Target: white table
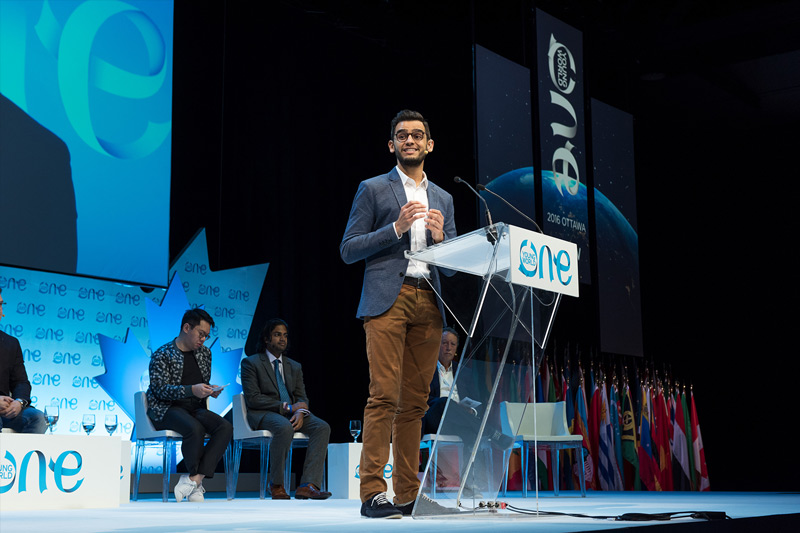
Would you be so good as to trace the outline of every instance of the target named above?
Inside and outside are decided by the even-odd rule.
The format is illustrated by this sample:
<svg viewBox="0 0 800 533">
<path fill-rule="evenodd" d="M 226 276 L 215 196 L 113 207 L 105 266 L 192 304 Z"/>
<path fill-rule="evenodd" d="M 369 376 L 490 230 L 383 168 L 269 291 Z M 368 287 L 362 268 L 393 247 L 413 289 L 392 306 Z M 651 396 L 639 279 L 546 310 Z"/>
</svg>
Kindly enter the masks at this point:
<svg viewBox="0 0 800 533">
<path fill-rule="evenodd" d="M 360 500 L 359 485 L 360 487 L 359 467 L 362 444 L 350 442 L 348 443 L 332 443 L 328 445 L 328 489 L 332 494 L 332 498 Z M 392 484 L 393 456 L 390 446 L 389 462 L 384 469 L 384 478 L 387 484 L 387 497 L 391 500 L 394 495 Z"/>
<path fill-rule="evenodd" d="M 0 510 L 28 510 L 82 508 L 110 508 L 129 501 L 130 469 L 130 442 L 114 436 L 100 436 L 3 433 L 0 437 Z"/>
</svg>

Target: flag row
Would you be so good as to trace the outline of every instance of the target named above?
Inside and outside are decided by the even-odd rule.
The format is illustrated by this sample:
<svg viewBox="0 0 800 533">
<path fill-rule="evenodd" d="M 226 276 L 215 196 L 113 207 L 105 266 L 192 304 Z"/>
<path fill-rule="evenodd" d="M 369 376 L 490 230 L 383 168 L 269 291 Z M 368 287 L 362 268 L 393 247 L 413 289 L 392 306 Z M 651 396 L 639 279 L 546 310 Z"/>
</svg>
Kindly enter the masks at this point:
<svg viewBox="0 0 800 533">
<path fill-rule="evenodd" d="M 584 471 L 587 489 L 612 491 L 633 490 L 662 491 L 709 491 L 710 485 L 694 391 L 665 379 L 649 379 L 650 371 L 639 377 L 638 369 L 630 380 L 626 369 L 619 380 L 615 371 L 609 374 L 593 367 L 585 374 L 580 362 L 574 375 L 566 364 L 559 372 L 544 358 L 534 379 L 523 364 L 507 372 L 500 389 L 508 401 L 565 402 L 570 432 L 583 437 Z M 579 487 L 580 459 L 571 450 L 560 453 L 561 489 L 573 489 Z M 547 490 L 553 486 L 549 452 L 537 449 L 539 489 Z M 520 479 L 518 461 L 512 460 L 509 470 L 509 489 L 519 488 Z M 537 479 L 532 470 L 527 478 Z"/>
</svg>

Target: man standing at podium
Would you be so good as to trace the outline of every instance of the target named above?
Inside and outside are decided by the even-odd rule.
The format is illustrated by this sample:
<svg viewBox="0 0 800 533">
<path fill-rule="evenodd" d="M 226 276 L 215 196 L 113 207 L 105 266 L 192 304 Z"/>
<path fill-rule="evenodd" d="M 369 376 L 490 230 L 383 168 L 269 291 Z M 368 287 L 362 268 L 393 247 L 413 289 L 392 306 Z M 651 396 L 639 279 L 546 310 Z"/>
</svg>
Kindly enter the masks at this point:
<svg viewBox="0 0 800 533">
<path fill-rule="evenodd" d="M 361 515 L 370 518 L 396 518 L 411 514 L 419 487 L 418 473 L 421 419 L 426 411 L 430 380 L 435 368 L 442 329 L 442 312 L 432 287 L 440 294 L 440 272 L 436 267 L 406 259 L 405 250 L 417 251 L 456 236 L 452 196 L 429 181 L 423 169 L 424 162 L 434 145 L 427 120 L 417 111 L 403 110 L 392 120 L 388 150 L 395 156 L 397 164 L 390 172 L 361 182 L 356 193 L 340 248 L 341 257 L 348 265 L 364 259 L 365 267 L 362 291 L 357 317 L 363 319 L 370 376 L 369 396 L 364 413 L 363 445 L 360 466 Z M 394 458 L 393 485 L 396 497 L 393 504 L 387 500 L 383 471 L 388 460 L 390 442 Z"/>
</svg>

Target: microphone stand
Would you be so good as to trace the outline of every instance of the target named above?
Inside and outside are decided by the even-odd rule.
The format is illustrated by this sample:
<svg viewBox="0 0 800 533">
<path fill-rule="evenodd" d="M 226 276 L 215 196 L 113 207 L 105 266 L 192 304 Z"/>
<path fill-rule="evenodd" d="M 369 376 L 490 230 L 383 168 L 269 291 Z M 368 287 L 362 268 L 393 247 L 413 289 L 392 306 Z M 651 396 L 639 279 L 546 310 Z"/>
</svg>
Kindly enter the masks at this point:
<svg viewBox="0 0 800 533">
<path fill-rule="evenodd" d="M 543 232 L 536 222 L 504 198 L 498 194 L 488 188 L 482 184 L 478 184 L 477 187 L 478 190 L 485 191 L 491 194 L 499 199 L 527 220 L 533 225 L 537 232 L 542 233 Z"/>
<path fill-rule="evenodd" d="M 485 212 L 489 225 L 487 231 L 487 241 L 494 245 L 496 244 L 499 238 L 497 229 L 493 223 L 488 205 L 485 198 L 484 198 L 467 182 L 458 176 L 455 176 L 453 180 L 457 183 L 464 183 L 483 203 L 485 208 Z"/>
</svg>

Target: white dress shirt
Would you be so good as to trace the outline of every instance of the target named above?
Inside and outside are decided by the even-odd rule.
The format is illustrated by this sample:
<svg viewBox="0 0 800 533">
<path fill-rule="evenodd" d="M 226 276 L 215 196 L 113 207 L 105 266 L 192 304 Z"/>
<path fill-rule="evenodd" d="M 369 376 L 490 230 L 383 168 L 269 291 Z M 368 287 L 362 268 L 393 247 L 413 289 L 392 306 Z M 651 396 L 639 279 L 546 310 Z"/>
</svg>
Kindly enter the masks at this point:
<svg viewBox="0 0 800 533">
<path fill-rule="evenodd" d="M 445 369 L 441 363 L 437 361 L 437 367 L 440 385 L 440 397 L 448 397 L 452 388 L 453 390 L 452 401 L 456 402 L 460 402 L 457 389 L 454 382 L 453 364 L 452 363 L 448 369 Z"/>
<path fill-rule="evenodd" d="M 276 359 L 280 362 L 278 366 L 280 375 L 275 377 L 279 377 L 285 381 L 283 374 L 283 364 L 282 359 L 283 358 L 274 356 L 269 350 L 266 350 L 270 363 L 274 368 L 274 362 Z"/>
<path fill-rule="evenodd" d="M 418 187 L 415 181 L 404 173 L 398 165 L 397 169 L 402 181 L 406 195 L 407 202 L 415 200 L 421 203 L 427 208 L 429 208 L 427 192 L 428 182 L 427 177 L 423 172 L 423 179 Z M 425 222 L 424 216 L 414 221 L 409 231 L 410 243 L 410 251 L 418 251 L 426 248 L 427 244 Z M 427 264 L 413 260 L 409 260 L 409 264 L 406 272 L 406 276 L 430 278 L 430 271 Z M 399 233 L 398 239 L 403 236 Z M 397 233 L 396 226 L 394 231 Z"/>
<path fill-rule="evenodd" d="M 279 375 L 275 378 L 284 380 L 284 385 L 286 385 L 284 374 L 283 364 L 282 357 L 276 357 L 268 350 L 265 351 L 269 359 L 270 363 L 274 368 L 274 361 L 277 360 L 279 361 L 278 370 L 279 368 Z M 296 411 L 304 414 L 304 416 L 310 414 L 310 410 L 302 408 Z M 290 416 L 294 412 L 291 405 L 287 404 L 286 403 L 286 407 L 289 411 Z"/>
</svg>

